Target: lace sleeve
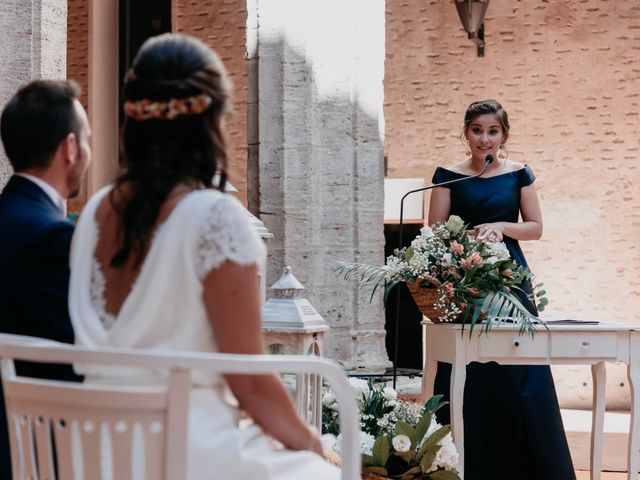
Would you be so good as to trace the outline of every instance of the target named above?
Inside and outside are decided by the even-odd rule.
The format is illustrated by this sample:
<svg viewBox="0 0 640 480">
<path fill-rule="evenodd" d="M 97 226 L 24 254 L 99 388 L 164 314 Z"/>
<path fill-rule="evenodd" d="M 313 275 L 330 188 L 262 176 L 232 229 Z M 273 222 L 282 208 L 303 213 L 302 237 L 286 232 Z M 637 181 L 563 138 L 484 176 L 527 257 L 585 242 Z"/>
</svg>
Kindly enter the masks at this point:
<svg viewBox="0 0 640 480">
<path fill-rule="evenodd" d="M 235 198 L 223 195 L 209 207 L 207 214 L 199 229 L 196 250 L 196 271 L 200 281 L 212 270 L 218 267 L 225 261 L 230 261 L 242 265 L 257 264 L 263 259 L 266 253 L 264 244 L 249 221 L 248 214 Z"/>
</svg>

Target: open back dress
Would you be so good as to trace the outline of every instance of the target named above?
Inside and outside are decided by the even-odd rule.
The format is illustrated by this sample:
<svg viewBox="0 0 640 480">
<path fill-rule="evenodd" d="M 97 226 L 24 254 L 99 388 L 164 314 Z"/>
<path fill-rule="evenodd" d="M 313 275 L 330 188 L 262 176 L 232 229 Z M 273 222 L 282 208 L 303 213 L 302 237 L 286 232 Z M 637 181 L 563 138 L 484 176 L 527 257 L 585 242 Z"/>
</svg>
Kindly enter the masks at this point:
<svg viewBox="0 0 640 480">
<path fill-rule="evenodd" d="M 111 189 L 106 187 L 95 195 L 87 204 L 79 220 L 72 243 L 69 308 L 77 345 L 85 347 L 123 347 L 181 351 L 218 352 L 215 333 L 208 318 L 203 299 L 203 280 L 211 270 L 228 261 L 243 265 L 257 264 L 265 255 L 264 245 L 249 222 L 241 204 L 234 198 L 217 190 L 207 189 L 193 191 L 183 198 L 156 231 L 140 272 L 129 294 L 117 315 L 111 315 L 105 311 L 105 282 L 101 267 L 94 254 L 100 233 L 95 217 L 96 208 Z M 238 428 L 239 412 L 232 400 L 227 384 L 222 376 L 197 371 L 193 376 L 188 425 L 188 480 L 238 479 L 305 480 L 338 480 L 340 471 L 310 451 L 292 451 L 281 448 L 255 424 L 245 428 Z M 153 385 L 166 380 L 150 372 L 127 369 L 83 366 L 81 370 L 89 381 L 107 382 L 112 381 Z"/>
</svg>

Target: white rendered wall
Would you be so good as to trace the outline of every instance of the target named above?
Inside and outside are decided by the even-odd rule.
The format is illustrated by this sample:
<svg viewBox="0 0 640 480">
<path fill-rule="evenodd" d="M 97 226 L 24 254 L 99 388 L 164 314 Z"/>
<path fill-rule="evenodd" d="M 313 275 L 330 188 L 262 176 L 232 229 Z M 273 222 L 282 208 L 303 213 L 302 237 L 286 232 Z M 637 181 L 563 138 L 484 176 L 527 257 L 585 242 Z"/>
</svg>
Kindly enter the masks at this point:
<svg viewBox="0 0 640 480">
<path fill-rule="evenodd" d="M 0 110 L 20 86 L 35 78 L 49 78 L 64 79 L 66 74 L 67 0 L 1 0 L 0 5 L 0 74 Z M 11 174 L 11 168 L 4 154 L 4 150 L 0 149 L 0 189 L 5 184 Z"/>
<path fill-rule="evenodd" d="M 284 265 L 290 265 L 306 288 L 306 296 L 332 327 L 327 336 L 326 355 L 352 366 L 378 370 L 389 365 L 384 345 L 384 319 L 380 296 L 369 303 L 369 291 L 362 291 L 338 278 L 332 269 L 337 259 L 379 264 L 383 263 L 383 93 L 385 0 L 327 0 L 320 2 L 308 0 L 252 0 L 248 24 L 257 30 L 258 131 L 249 132 L 259 138 L 258 155 L 250 155 L 259 191 L 256 208 L 261 219 L 275 236 L 269 243 L 268 281 L 274 283 Z M 257 56 L 250 52 L 250 61 Z"/>
</svg>

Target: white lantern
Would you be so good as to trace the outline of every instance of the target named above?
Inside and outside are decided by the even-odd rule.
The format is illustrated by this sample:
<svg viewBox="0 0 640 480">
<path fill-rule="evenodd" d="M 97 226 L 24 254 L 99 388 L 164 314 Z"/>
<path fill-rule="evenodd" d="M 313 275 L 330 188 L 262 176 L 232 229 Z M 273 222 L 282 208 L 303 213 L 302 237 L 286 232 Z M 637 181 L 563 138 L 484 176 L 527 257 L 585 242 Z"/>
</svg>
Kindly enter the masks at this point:
<svg viewBox="0 0 640 480">
<path fill-rule="evenodd" d="M 262 309 L 262 318 L 263 334 L 266 346 L 274 353 L 280 353 L 323 356 L 323 350 L 324 332 L 329 331 L 329 326 L 323 318 L 303 295 L 304 287 L 291 272 L 291 268 L 288 266 L 283 269 L 283 273 L 279 280 L 271 287 L 275 296 L 265 302 Z M 321 377 L 314 375 L 298 375 L 296 381 L 297 403 L 298 411 L 313 424 L 321 428 L 321 399 L 322 381 Z"/>
</svg>

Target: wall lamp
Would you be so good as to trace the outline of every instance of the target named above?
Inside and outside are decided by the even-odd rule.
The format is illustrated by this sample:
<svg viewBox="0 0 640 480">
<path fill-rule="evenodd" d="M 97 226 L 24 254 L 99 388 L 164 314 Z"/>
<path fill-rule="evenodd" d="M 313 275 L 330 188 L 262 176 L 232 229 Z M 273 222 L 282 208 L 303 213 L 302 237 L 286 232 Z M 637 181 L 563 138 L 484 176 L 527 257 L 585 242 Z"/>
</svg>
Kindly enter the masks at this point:
<svg viewBox="0 0 640 480">
<path fill-rule="evenodd" d="M 477 46 L 477 57 L 484 57 L 484 25 L 483 21 L 489 4 L 489 0 L 454 0 L 458 14 L 469 39 L 475 42 Z"/>
</svg>

